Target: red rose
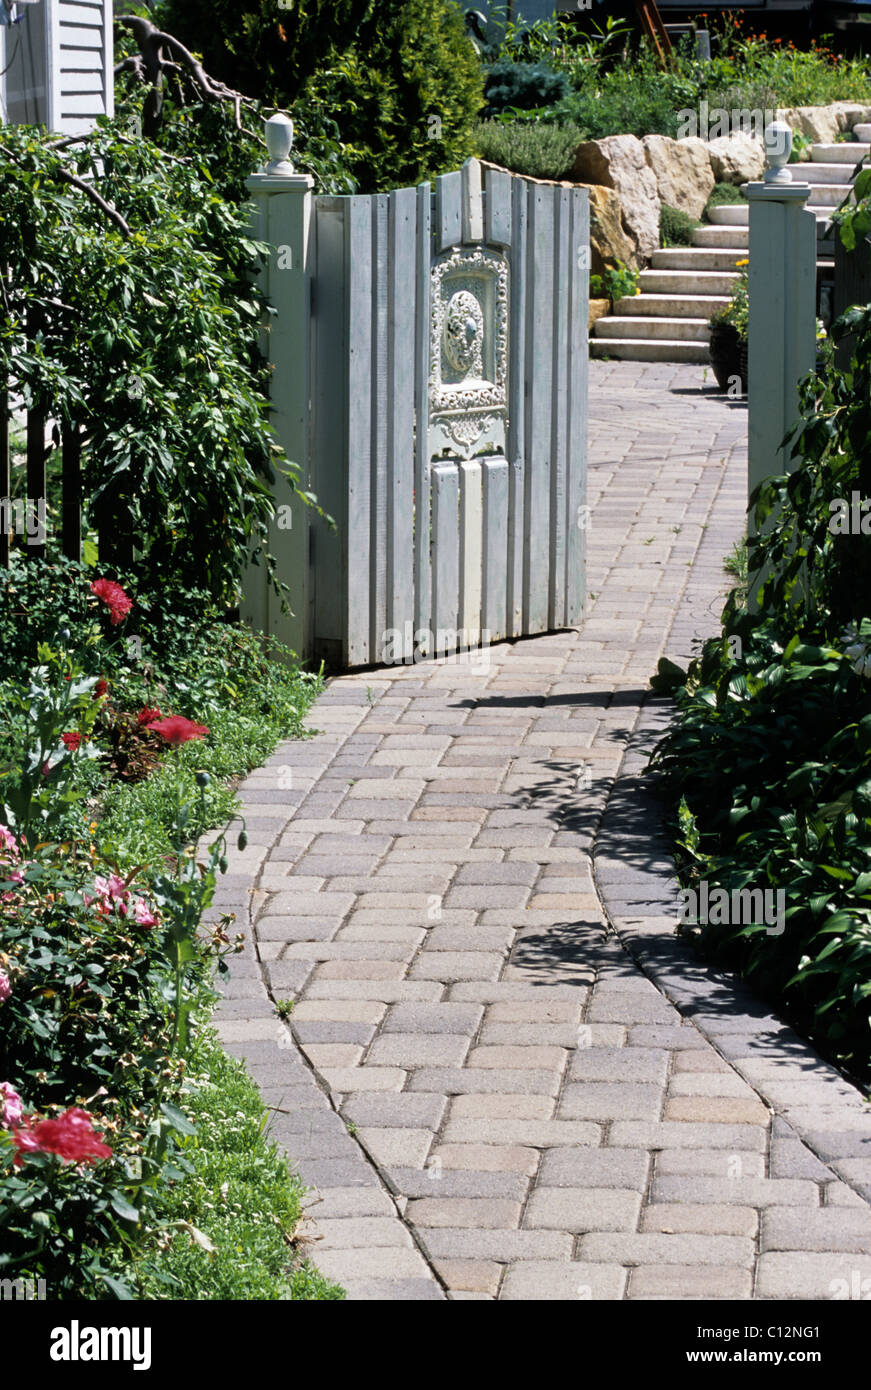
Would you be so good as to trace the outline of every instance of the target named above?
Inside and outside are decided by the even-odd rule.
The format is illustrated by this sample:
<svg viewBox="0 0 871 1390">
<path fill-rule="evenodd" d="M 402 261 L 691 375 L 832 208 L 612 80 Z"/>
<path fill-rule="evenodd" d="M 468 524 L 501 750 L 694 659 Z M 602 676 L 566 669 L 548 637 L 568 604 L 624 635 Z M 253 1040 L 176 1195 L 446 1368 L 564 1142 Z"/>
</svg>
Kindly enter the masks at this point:
<svg viewBox="0 0 871 1390">
<path fill-rule="evenodd" d="M 159 733 L 170 745 L 177 746 L 191 740 L 203 738 L 209 734 L 209 729 L 204 726 L 197 724 L 181 716 L 170 716 L 150 725 L 151 729 Z"/>
<path fill-rule="evenodd" d="M 96 700 L 102 698 L 106 693 L 108 689 L 108 684 L 106 680 L 101 677 L 97 682 L 93 692 L 92 699 Z"/>
<path fill-rule="evenodd" d="M 62 741 L 68 750 L 74 752 L 78 751 L 82 740 L 82 735 L 77 732 L 67 732 L 62 735 Z"/>
<path fill-rule="evenodd" d="M 23 1156 L 30 1152 L 53 1153 L 68 1161 L 76 1163 L 94 1162 L 112 1156 L 112 1150 L 102 1142 L 93 1126 L 91 1117 L 83 1110 L 74 1107 L 69 1109 L 56 1119 L 36 1120 L 34 1116 L 28 1116 L 23 1125 L 13 1131 L 13 1140 L 19 1152 L 15 1163 L 19 1167 Z"/>
<path fill-rule="evenodd" d="M 159 709 L 145 707 L 140 712 L 137 719 L 139 727 L 148 727 L 154 724 L 158 720 L 163 718 Z"/>
<path fill-rule="evenodd" d="M 91 583 L 90 587 L 95 596 L 107 605 L 110 613 L 110 620 L 112 625 L 119 625 L 125 618 L 133 606 L 133 602 L 119 585 L 113 581 L 101 579 Z"/>
</svg>

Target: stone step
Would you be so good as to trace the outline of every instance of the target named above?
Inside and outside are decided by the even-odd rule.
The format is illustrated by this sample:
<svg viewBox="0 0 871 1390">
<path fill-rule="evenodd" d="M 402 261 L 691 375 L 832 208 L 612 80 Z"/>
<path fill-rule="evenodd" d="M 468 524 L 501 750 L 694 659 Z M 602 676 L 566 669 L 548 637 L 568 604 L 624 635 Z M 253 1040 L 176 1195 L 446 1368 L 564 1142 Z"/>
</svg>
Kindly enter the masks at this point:
<svg viewBox="0 0 871 1390">
<path fill-rule="evenodd" d="M 808 201 L 807 206 L 814 210 L 821 208 L 837 206 L 850 192 L 852 188 L 852 183 L 835 184 L 813 186 L 812 194 Z"/>
<path fill-rule="evenodd" d="M 673 270 L 651 269 L 640 272 L 639 285 L 642 292 L 646 292 L 679 295 L 731 295 L 733 287 L 739 278 L 739 271 Z"/>
<path fill-rule="evenodd" d="M 689 248 L 681 247 L 664 248 L 653 252 L 651 259 L 651 268 L 656 270 L 701 271 L 729 271 L 735 269 L 736 261 L 744 258 L 740 250 L 726 248 L 712 249 L 694 246 Z"/>
<path fill-rule="evenodd" d="M 811 147 L 811 163 L 846 164 L 852 167 L 862 158 L 871 154 L 871 144 L 865 142 L 854 141 L 831 144 L 816 144 Z"/>
<path fill-rule="evenodd" d="M 867 123 L 858 123 L 853 128 L 853 134 L 855 139 L 860 142 L 871 141 L 871 124 Z"/>
<path fill-rule="evenodd" d="M 627 297 L 616 300 L 613 307 L 616 315 L 638 317 L 648 316 L 658 318 L 688 317 L 707 321 L 716 309 L 727 306 L 730 298 L 726 295 L 677 295 L 650 293 L 643 293 L 633 297 Z"/>
<path fill-rule="evenodd" d="M 727 248 L 746 249 L 748 242 L 748 225 L 726 226 L 703 226 L 696 229 L 693 233 L 693 242 L 695 246 L 706 248 L 723 249 Z"/>
<path fill-rule="evenodd" d="M 622 340 L 663 339 L 671 341 L 709 342 L 709 322 L 702 318 L 674 317 L 653 318 L 635 315 L 626 317 L 611 315 L 597 320 L 593 334 L 598 338 L 617 338 Z"/>
<path fill-rule="evenodd" d="M 796 166 L 790 166 L 790 170 L 794 175 L 793 182 L 804 181 L 812 185 L 841 184 L 848 180 L 850 171 L 843 163 L 819 163 L 810 161 Z M 800 170 L 801 180 L 794 176 L 796 169 Z"/>
<path fill-rule="evenodd" d="M 749 203 L 739 203 L 737 204 L 723 204 L 710 209 L 709 216 L 712 223 L 716 225 L 747 225 L 749 221 Z"/>
<path fill-rule="evenodd" d="M 673 341 L 662 339 L 638 339 L 594 338 L 590 340 L 590 355 L 597 358 L 606 357 L 632 361 L 655 361 L 673 363 L 687 363 L 708 364 L 710 360 L 708 344 L 681 340 Z"/>
</svg>

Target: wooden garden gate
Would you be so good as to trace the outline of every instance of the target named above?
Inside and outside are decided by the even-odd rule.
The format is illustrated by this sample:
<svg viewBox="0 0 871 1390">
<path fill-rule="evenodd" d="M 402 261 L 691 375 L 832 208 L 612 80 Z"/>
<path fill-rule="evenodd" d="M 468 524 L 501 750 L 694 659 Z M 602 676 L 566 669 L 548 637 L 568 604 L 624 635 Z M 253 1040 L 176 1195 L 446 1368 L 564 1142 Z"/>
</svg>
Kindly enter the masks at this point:
<svg viewBox="0 0 871 1390">
<path fill-rule="evenodd" d="M 297 507 L 279 545 L 296 557 L 284 569 L 291 586 L 298 632 L 284 635 L 298 651 L 347 667 L 412 660 L 577 623 L 583 609 L 587 402 L 588 194 L 582 189 L 525 180 L 471 160 L 461 170 L 417 187 L 371 196 L 315 196 L 296 228 L 280 230 L 272 189 L 257 185 L 260 235 L 293 259 L 292 238 L 300 234 L 303 283 L 281 282 L 273 264 L 267 289 L 277 309 L 272 348 L 277 429 L 282 438 L 282 414 L 302 446 L 281 438 L 291 458 L 304 459 L 307 482 L 336 528 Z M 304 383 L 291 381 L 280 362 L 282 302 L 308 309 Z M 260 625 L 282 632 L 275 605 L 260 580 L 248 585 L 247 615 Z M 296 408 L 283 398 L 286 389 L 295 390 Z"/>
</svg>

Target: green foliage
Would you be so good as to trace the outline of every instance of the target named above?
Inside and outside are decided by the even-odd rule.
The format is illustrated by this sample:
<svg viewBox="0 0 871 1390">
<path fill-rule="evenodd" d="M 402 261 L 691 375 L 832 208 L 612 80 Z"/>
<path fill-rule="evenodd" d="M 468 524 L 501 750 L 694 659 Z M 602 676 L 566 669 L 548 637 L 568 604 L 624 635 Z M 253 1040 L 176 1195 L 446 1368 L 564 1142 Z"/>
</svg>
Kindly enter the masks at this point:
<svg viewBox="0 0 871 1390">
<path fill-rule="evenodd" d="M 866 238 L 871 230 L 871 167 L 864 167 L 857 176 L 853 185 L 852 200 L 847 200 L 833 212 L 832 221 L 838 229 L 838 234 L 842 244 L 847 251 L 854 251 L 858 243 Z"/>
<path fill-rule="evenodd" d="M 106 123 L 87 141 L 61 151 L 30 127 L 6 127 L 0 145 L 0 259 L 9 268 L 0 333 L 0 369 L 11 393 L 86 431 L 83 468 L 91 524 L 97 508 L 119 492 L 129 504 L 135 551 L 131 569 L 137 577 L 157 576 L 167 588 L 207 588 L 220 603 L 236 602 L 241 565 L 249 547 L 264 548 L 273 505 L 267 481 L 281 459 L 269 425 L 264 370 L 258 354 L 259 304 L 248 282 L 259 249 L 247 239 L 244 214 L 217 192 L 207 164 L 172 161 L 148 141 L 122 142 Z M 129 236 L 64 178 L 64 170 L 96 181 L 101 193 L 128 223 Z"/>
<path fill-rule="evenodd" d="M 352 46 L 343 51 L 335 50 L 328 65 L 319 69 L 308 82 L 298 102 L 304 120 L 319 128 L 327 114 L 336 116 L 343 143 L 342 160 L 361 192 L 379 191 L 423 181 L 439 173 L 458 168 L 474 151 L 475 124 L 483 99 L 483 75 L 479 59 L 465 30 L 461 13 L 451 0 L 410 0 L 398 7 L 389 0 L 374 0 Z"/>
<path fill-rule="evenodd" d="M 714 311 L 710 319 L 711 325 L 722 324 L 729 324 L 734 328 L 741 339 L 747 340 L 749 328 L 749 284 L 746 257 L 735 262 L 740 272 L 728 304 Z"/>
<path fill-rule="evenodd" d="M 704 216 L 708 218 L 711 209 L 720 206 L 727 205 L 746 204 L 746 199 L 738 186 L 730 183 L 718 182 L 714 186 L 706 206 Z"/>
<path fill-rule="evenodd" d="M 184 1153 L 191 1174 L 169 1185 L 164 1196 L 164 1218 L 179 1224 L 172 1239 L 121 1271 L 127 1281 L 136 1288 L 137 1297 L 209 1300 L 341 1300 L 343 1291 L 322 1278 L 308 1264 L 294 1264 L 290 1242 L 301 1217 L 304 1188 L 268 1137 L 267 1113 L 256 1087 L 241 1063 L 225 1055 L 210 1029 L 199 1033 L 192 1055 L 184 1106 L 196 1129 L 184 1143 Z M 211 1243 L 211 1251 L 190 1240 L 181 1223 L 193 1223 Z"/>
<path fill-rule="evenodd" d="M 639 272 L 629 269 L 622 261 L 618 260 L 615 267 L 606 267 L 603 277 L 596 274 L 590 275 L 590 296 L 601 298 L 606 297 L 611 299 L 612 304 L 621 298 L 633 296 L 638 293 Z"/>
<path fill-rule="evenodd" d="M 294 101 L 307 79 L 325 63 L 334 47 L 342 51 L 354 37 L 371 4 L 371 0 L 297 0 L 284 8 L 272 0 L 160 0 L 155 19 L 163 28 L 201 55 L 208 73 L 237 90 L 271 103 L 288 104 Z"/>
<path fill-rule="evenodd" d="M 490 120 L 479 123 L 476 130 L 476 153 L 483 158 L 519 174 L 546 180 L 560 180 L 570 171 L 578 145 L 585 139 L 585 132 L 572 125 L 560 126 L 536 121 L 514 120 Z"/>
<path fill-rule="evenodd" d="M 485 84 L 486 116 L 493 116 L 507 109 L 539 109 L 556 103 L 568 96 L 569 82 L 564 74 L 555 72 L 543 63 L 523 63 L 503 59 L 493 64 L 488 70 Z"/>
<path fill-rule="evenodd" d="M 871 496 L 867 441 L 871 426 L 871 309 L 854 309 L 835 326 L 834 337 L 856 332 L 856 354 L 848 372 L 834 369 L 831 346 L 826 346 L 824 369 L 801 384 L 801 422 L 793 435 L 794 471 L 765 481 L 754 495 L 755 527 L 748 543 L 747 573 L 756 578 L 757 604 L 748 609 L 737 591 L 726 604 L 721 635 L 707 642 L 678 693 L 678 714 L 654 758 L 673 810 L 679 870 L 688 886 L 771 889 L 785 893 L 785 930 L 777 935 L 762 922 L 702 925 L 696 933 L 701 950 L 746 975 L 833 1059 L 866 1082 L 871 1076 L 871 689 L 871 534 L 845 529 L 832 522 L 853 499 Z"/>
<path fill-rule="evenodd" d="M 684 211 L 663 203 L 661 208 L 660 223 L 660 238 L 662 247 L 673 246 L 689 247 L 693 245 L 693 233 L 700 223 Z"/>
</svg>

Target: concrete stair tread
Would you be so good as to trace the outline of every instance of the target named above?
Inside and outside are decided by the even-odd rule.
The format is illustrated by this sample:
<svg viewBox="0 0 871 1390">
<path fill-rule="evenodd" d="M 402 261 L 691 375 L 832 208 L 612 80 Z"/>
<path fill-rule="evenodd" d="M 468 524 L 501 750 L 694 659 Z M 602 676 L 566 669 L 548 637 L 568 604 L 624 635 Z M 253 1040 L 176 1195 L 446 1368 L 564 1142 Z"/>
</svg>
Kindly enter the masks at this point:
<svg viewBox="0 0 871 1390">
<path fill-rule="evenodd" d="M 709 338 L 709 324 L 707 318 L 636 316 L 609 315 L 597 320 L 594 329 L 594 336 L 601 339 L 640 340 L 692 341 L 707 342 Z"/>
<path fill-rule="evenodd" d="M 833 144 L 816 144 L 811 147 L 811 163 L 841 163 L 854 164 L 871 153 L 871 143 L 859 141 L 846 141 Z"/>
<path fill-rule="evenodd" d="M 708 344 L 684 340 L 671 341 L 663 339 L 625 339 L 595 338 L 590 340 L 591 354 L 597 357 L 609 356 L 627 360 L 702 363 L 708 363 L 710 359 Z"/>
</svg>

